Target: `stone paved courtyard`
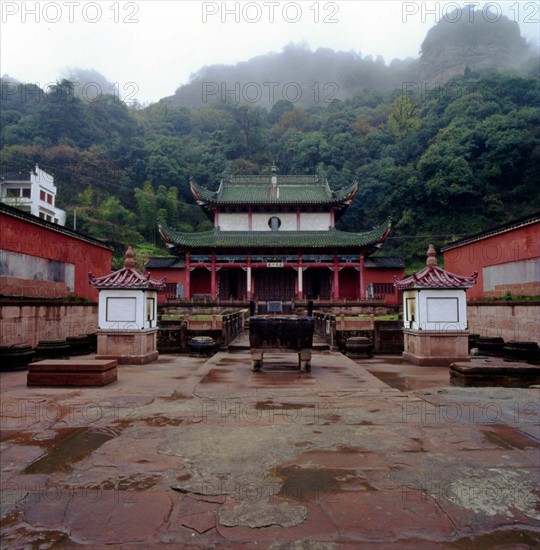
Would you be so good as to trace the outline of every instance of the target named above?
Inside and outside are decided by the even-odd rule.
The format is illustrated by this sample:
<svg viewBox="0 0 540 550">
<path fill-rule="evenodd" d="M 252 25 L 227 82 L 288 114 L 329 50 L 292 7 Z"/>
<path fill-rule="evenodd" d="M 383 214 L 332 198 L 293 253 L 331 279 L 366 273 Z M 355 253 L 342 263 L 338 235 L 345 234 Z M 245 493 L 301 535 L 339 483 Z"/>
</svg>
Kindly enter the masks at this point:
<svg viewBox="0 0 540 550">
<path fill-rule="evenodd" d="M 157 362 L 146 366 L 119 366 L 118 381 L 101 389 L 26 388 L 26 371 L 0 373 L 1 397 L 2 548 L 147 548 L 382 549 L 518 549 L 540 547 L 539 389 L 472 388 L 450 387 L 447 368 L 411 366 L 396 356 L 380 356 L 367 360 L 352 360 L 339 353 L 324 351 L 314 354 L 310 374 L 297 371 L 295 354 L 267 355 L 262 373 L 252 373 L 249 352 L 220 352 L 210 359 L 162 354 Z"/>
</svg>

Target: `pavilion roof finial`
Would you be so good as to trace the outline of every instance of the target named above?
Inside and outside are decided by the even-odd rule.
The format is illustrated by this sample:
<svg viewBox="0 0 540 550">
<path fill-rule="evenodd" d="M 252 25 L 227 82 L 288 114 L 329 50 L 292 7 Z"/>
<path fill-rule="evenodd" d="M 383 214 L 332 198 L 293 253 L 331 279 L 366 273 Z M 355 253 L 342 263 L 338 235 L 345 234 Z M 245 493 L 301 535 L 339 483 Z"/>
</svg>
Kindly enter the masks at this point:
<svg viewBox="0 0 540 550">
<path fill-rule="evenodd" d="M 164 290 L 166 279 L 164 278 L 158 280 L 150 277 L 150 273 L 144 274 L 138 271 L 135 267 L 135 255 L 132 246 L 129 246 L 125 254 L 124 268 L 100 277 L 96 277 L 91 273 L 89 273 L 89 282 L 93 287 L 101 290 L 108 289 L 141 290 Z"/>
<path fill-rule="evenodd" d="M 433 244 L 429 244 L 428 250 L 427 251 L 427 255 L 426 264 L 428 267 L 433 266 L 437 266 L 436 250 L 435 249 Z"/>
<path fill-rule="evenodd" d="M 134 260 L 135 255 L 132 246 L 128 246 L 128 248 L 125 254 L 124 267 L 125 268 L 134 268 L 135 266 L 135 258 Z"/>
<path fill-rule="evenodd" d="M 276 174 L 278 170 L 276 164 L 275 165 L 275 161 L 274 159 L 272 163 L 271 172 L 272 174 Z"/>
</svg>

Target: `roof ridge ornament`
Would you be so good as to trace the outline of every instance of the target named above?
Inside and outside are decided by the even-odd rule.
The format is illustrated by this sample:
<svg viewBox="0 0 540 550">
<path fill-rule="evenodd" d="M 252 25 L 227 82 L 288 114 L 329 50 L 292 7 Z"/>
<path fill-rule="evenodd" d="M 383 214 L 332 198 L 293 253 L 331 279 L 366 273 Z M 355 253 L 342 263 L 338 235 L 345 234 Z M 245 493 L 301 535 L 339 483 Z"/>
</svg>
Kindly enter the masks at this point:
<svg viewBox="0 0 540 550">
<path fill-rule="evenodd" d="M 133 249 L 131 245 L 129 245 L 125 254 L 124 267 L 125 268 L 135 268 L 135 255 Z"/>
<path fill-rule="evenodd" d="M 428 248 L 427 253 L 426 265 L 429 267 L 436 267 L 437 265 L 436 251 L 434 246 L 433 244 L 429 244 Z"/>
<path fill-rule="evenodd" d="M 465 289 L 470 287 L 476 284 L 478 273 L 474 272 L 471 276 L 464 276 L 449 272 L 437 265 L 436 252 L 434 245 L 430 243 L 427 253 L 426 267 L 420 271 L 415 272 L 401 280 L 394 277 L 394 286 L 401 290 L 412 289 L 452 289 L 456 288 Z"/>
<path fill-rule="evenodd" d="M 316 176 L 316 181 L 325 184 L 325 182 L 328 186 L 327 174 L 324 168 L 324 163 L 320 162 L 317 167 Z"/>
<path fill-rule="evenodd" d="M 153 279 L 150 273 L 144 274 L 137 270 L 135 266 L 135 255 L 132 246 L 128 246 L 125 256 L 124 267 L 121 269 L 100 277 L 96 277 L 91 271 L 88 275 L 89 282 L 94 288 L 101 289 L 156 290 L 161 290 L 165 287 L 166 279 L 164 278 L 158 279 Z"/>
</svg>

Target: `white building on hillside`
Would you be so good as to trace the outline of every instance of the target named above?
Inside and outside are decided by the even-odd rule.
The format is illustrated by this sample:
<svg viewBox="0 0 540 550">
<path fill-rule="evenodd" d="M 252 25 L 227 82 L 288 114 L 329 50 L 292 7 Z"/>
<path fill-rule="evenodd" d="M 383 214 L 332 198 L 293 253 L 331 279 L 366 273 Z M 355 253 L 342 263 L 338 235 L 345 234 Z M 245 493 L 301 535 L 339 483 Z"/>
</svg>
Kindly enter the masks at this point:
<svg viewBox="0 0 540 550">
<path fill-rule="evenodd" d="M 66 219 L 66 212 L 55 207 L 55 201 L 57 188 L 54 182 L 54 177 L 43 170 L 37 165 L 31 170 L 29 176 L 21 172 L 0 174 L 0 201 L 30 213 L 42 219 L 64 226 Z"/>
</svg>

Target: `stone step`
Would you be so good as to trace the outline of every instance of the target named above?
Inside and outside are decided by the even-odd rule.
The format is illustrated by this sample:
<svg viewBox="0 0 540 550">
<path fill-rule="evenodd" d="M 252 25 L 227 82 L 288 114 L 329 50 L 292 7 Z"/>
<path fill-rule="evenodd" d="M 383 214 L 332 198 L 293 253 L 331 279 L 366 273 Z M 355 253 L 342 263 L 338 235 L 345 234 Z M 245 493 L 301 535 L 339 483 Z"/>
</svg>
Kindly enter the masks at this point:
<svg viewBox="0 0 540 550">
<path fill-rule="evenodd" d="M 66 387 L 81 387 L 104 386 L 109 384 L 117 380 L 117 360 L 57 360 L 51 359 L 36 362 L 28 366 L 27 386 Z"/>
<path fill-rule="evenodd" d="M 452 385 L 480 387 L 490 387 L 494 386 L 503 387 L 519 387 L 526 388 L 531 386 L 540 384 L 540 366 L 519 362 L 507 362 L 502 360 L 492 359 L 475 359 L 465 362 L 455 362 L 450 367 L 450 381 Z"/>
</svg>

